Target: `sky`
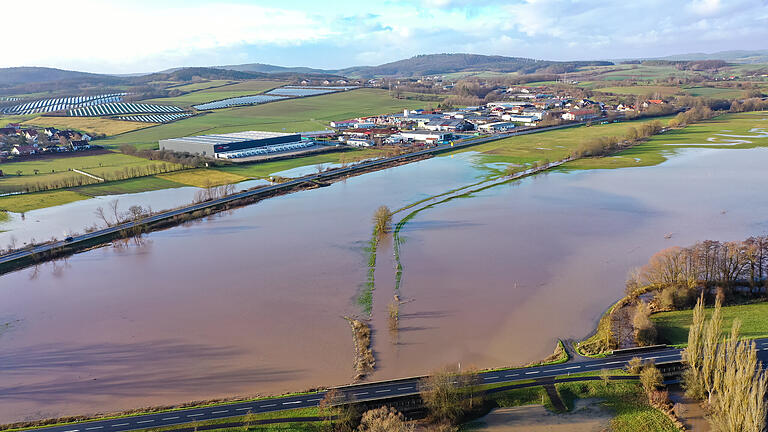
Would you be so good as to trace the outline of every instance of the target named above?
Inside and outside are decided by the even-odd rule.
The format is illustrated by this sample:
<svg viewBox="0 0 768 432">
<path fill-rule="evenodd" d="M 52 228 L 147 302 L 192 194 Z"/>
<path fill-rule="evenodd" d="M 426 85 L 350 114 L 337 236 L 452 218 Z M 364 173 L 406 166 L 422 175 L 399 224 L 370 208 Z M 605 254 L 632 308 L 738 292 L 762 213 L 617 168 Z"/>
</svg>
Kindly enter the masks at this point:
<svg viewBox="0 0 768 432">
<path fill-rule="evenodd" d="M 1 40 L 13 48 L 0 57 L 0 67 L 43 66 L 102 73 L 129 73 L 152 72 L 174 67 L 261 63 L 334 69 L 362 65 L 375 65 L 423 54 L 458 52 L 555 60 L 590 60 L 651 57 L 694 52 L 712 52 L 737 49 L 768 49 L 768 0 L 383 0 L 372 2 L 353 0 L 23 0 L 3 0 L 3 16 L 18 18 L 3 21 Z"/>
</svg>

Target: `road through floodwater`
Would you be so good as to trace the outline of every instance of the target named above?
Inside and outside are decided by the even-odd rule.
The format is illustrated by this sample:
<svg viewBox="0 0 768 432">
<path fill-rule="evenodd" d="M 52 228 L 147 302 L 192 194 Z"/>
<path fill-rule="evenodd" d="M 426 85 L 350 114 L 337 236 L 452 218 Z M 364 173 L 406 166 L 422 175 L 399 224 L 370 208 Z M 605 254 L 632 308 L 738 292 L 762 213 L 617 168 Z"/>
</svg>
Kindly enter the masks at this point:
<svg viewBox="0 0 768 432">
<path fill-rule="evenodd" d="M 143 246 L 101 248 L 76 255 L 64 261 L 0 276 L 0 323 L 11 323 L 0 333 L 0 421 L 115 410 L 241 394 L 276 393 L 347 382 L 353 377 L 351 332 L 343 315 L 361 314 L 356 298 L 367 273 L 366 246 L 371 234 L 371 215 L 380 204 L 396 208 L 477 181 L 486 173 L 471 163 L 472 153 L 435 158 L 355 177 L 328 187 L 281 196 L 204 220 L 150 234 Z M 730 240 L 768 232 L 768 198 L 764 192 L 768 149 L 687 151 L 656 167 L 549 173 L 498 186 L 436 206 L 416 215 L 402 230 L 401 256 L 403 265 L 401 320 L 396 342 L 388 335 L 386 309 L 393 296 L 394 278 L 391 241 L 380 243 L 372 321 L 377 368 L 373 380 L 419 374 L 452 362 L 481 367 L 519 364 L 542 358 L 553 350 L 557 337 L 580 337 L 590 332 L 601 312 L 622 294 L 626 272 L 663 247 L 688 244 L 707 238 Z"/>
</svg>

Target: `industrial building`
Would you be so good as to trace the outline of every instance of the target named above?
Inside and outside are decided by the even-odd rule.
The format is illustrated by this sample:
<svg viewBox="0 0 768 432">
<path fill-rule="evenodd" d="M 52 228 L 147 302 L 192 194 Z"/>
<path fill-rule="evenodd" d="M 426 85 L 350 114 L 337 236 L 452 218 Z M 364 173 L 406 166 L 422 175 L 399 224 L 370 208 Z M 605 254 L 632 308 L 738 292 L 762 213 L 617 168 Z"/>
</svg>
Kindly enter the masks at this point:
<svg viewBox="0 0 768 432">
<path fill-rule="evenodd" d="M 314 142 L 302 141 L 300 134 L 253 131 L 246 131 L 226 134 L 217 134 L 187 137 L 160 140 L 159 145 L 161 150 L 190 153 L 210 157 L 227 159 L 269 154 L 314 146 Z"/>
</svg>

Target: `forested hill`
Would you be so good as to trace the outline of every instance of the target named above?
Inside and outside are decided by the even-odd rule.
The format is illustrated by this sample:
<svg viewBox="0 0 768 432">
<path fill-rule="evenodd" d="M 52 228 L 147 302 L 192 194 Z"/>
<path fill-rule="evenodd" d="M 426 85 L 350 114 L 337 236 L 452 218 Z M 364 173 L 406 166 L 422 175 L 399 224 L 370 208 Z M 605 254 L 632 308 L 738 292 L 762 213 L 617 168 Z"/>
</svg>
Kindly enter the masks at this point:
<svg viewBox="0 0 768 432">
<path fill-rule="evenodd" d="M 398 76 L 407 77 L 442 74 L 458 72 L 484 71 L 530 73 L 563 73 L 573 71 L 580 67 L 599 65 L 612 65 L 612 62 L 604 61 L 574 61 L 564 62 L 540 60 L 525 58 L 498 56 L 491 56 L 472 54 L 432 54 L 428 55 L 421 55 L 406 59 L 371 67 L 361 67 L 344 69 L 337 72 L 342 75 L 371 77 L 378 76 Z"/>
</svg>

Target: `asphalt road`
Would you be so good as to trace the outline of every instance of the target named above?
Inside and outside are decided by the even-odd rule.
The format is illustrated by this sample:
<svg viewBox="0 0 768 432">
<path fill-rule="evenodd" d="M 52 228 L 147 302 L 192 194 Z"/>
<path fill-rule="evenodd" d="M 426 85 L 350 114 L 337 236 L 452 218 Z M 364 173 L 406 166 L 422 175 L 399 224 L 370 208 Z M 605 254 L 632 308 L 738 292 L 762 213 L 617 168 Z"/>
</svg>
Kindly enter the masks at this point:
<svg viewBox="0 0 768 432">
<path fill-rule="evenodd" d="M 44 253 L 59 247 L 73 245 L 100 237 L 117 233 L 122 230 L 131 228 L 137 224 L 141 225 L 171 218 L 175 216 L 217 206 L 244 198 L 263 195 L 290 188 L 313 180 L 318 181 L 357 171 L 361 169 L 371 168 L 405 159 L 466 147 L 519 135 L 523 135 L 576 126 L 583 123 L 571 124 L 525 130 L 493 135 L 488 137 L 473 139 L 452 144 L 445 144 L 411 153 L 365 162 L 348 167 L 339 168 L 273 185 L 238 193 L 219 199 L 208 201 L 169 211 L 159 213 L 136 222 L 129 222 L 73 237 L 71 241 L 59 241 L 17 251 L 0 256 L 0 265 L 19 259 L 27 258 L 33 255 Z"/>
<path fill-rule="evenodd" d="M 310 394 L 234 403 L 202 408 L 186 409 L 163 413 L 138 415 L 109 420 L 99 420 L 67 425 L 28 429 L 49 432 L 118 432 L 239 416 L 249 413 L 261 413 L 317 406 L 324 396 L 324 392 Z M 611 356 L 600 359 L 573 359 L 563 364 L 487 372 L 480 374 L 484 384 L 506 383 L 521 380 L 548 378 L 607 369 L 622 369 L 631 358 L 638 357 L 646 361 L 651 360 L 658 364 L 681 361 L 681 350 L 674 348 L 664 348 L 658 350 L 641 353 Z M 403 379 L 346 386 L 337 388 L 350 400 L 363 401 L 378 400 L 419 394 L 418 382 L 421 377 Z M 764 364 L 768 364 L 768 338 L 755 340 L 759 358 Z"/>
</svg>

